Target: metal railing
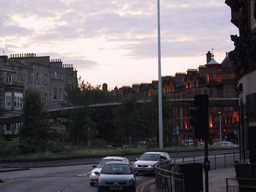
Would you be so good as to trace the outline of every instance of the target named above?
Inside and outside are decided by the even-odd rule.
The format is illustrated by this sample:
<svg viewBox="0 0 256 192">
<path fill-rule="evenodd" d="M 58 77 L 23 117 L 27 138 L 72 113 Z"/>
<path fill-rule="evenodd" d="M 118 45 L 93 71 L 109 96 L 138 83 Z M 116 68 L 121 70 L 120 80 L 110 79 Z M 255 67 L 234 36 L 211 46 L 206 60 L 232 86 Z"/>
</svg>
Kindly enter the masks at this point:
<svg viewBox="0 0 256 192">
<path fill-rule="evenodd" d="M 237 163 L 235 166 L 236 172 L 236 178 L 227 178 L 226 181 L 226 191 L 229 192 L 255 192 L 256 190 L 256 164 L 253 163 L 249 164 L 241 164 Z"/>
<path fill-rule="evenodd" d="M 240 161 L 240 154 L 238 153 L 228 153 L 224 154 L 219 154 L 209 155 L 208 158 L 210 162 L 211 169 L 213 169 L 231 167 L 235 165 L 235 162 Z M 185 156 L 185 157 L 172 158 L 172 162 L 173 164 L 188 163 L 204 163 L 204 156 L 192 156 L 194 157 L 189 156 Z"/>
<path fill-rule="evenodd" d="M 156 186 L 159 191 L 166 192 L 185 192 L 185 187 L 184 176 L 183 174 L 178 172 L 178 168 L 177 168 L 179 164 L 190 163 L 203 163 L 204 161 L 204 156 L 185 156 L 187 157 L 172 158 L 172 160 L 170 161 L 166 161 L 160 162 L 156 165 L 155 174 L 155 180 Z M 224 154 L 220 154 L 210 155 L 208 158 L 211 163 L 211 169 L 223 168 L 235 166 L 235 163 L 240 160 L 240 154 L 238 153 L 228 153 Z M 235 188 L 235 186 L 231 185 L 228 187 L 227 185 L 227 192 L 238 192 L 236 191 L 231 191 L 231 187 Z"/>
<path fill-rule="evenodd" d="M 184 175 L 175 171 L 175 165 L 170 163 L 172 162 L 170 161 L 163 161 L 165 162 L 161 162 L 156 165 L 155 174 L 155 181 L 157 189 L 164 192 L 185 192 L 184 179 Z"/>
<path fill-rule="evenodd" d="M 256 178 L 226 178 L 226 192 L 255 192 L 256 190 L 256 185 L 255 187 L 256 179 Z M 247 184 L 243 186 L 242 184 L 241 186 L 241 182 L 247 182 Z M 254 186 L 251 185 L 255 184 L 254 185 Z"/>
</svg>

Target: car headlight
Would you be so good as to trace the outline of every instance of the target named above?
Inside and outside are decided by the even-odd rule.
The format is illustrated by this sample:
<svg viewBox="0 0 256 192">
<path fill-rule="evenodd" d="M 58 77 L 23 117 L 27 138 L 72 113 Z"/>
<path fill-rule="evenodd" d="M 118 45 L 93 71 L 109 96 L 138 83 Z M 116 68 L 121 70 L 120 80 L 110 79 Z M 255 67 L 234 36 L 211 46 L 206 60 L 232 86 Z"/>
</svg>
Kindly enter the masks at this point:
<svg viewBox="0 0 256 192">
<path fill-rule="evenodd" d="M 99 178 L 98 183 L 101 184 L 105 184 L 106 183 L 105 180 L 100 177 Z"/>
<path fill-rule="evenodd" d="M 98 175 L 94 172 L 93 172 L 89 175 L 93 176 L 97 176 Z"/>
<path fill-rule="evenodd" d="M 136 165 L 135 163 L 134 167 L 138 167 L 137 163 Z"/>
<path fill-rule="evenodd" d="M 148 168 L 152 168 L 154 166 L 152 165 L 148 165 Z"/>
</svg>

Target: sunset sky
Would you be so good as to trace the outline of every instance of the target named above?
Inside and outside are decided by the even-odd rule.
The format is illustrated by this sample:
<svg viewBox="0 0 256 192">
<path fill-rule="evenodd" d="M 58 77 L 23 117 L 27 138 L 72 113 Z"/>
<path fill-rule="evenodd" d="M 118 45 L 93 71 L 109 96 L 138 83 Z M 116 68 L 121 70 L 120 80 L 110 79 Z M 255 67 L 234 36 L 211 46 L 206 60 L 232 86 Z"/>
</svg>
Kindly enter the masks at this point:
<svg viewBox="0 0 256 192">
<path fill-rule="evenodd" d="M 138 83 L 149 83 L 158 79 L 157 20 L 157 0 L 32 0 L 0 0 L 0 42 L 1 54 L 8 55 L 18 53 L 35 53 L 39 56 L 50 56 L 50 59 L 61 59 L 64 64 L 73 64 L 82 80 L 90 83 L 94 86 L 107 83 L 109 88 L 128 86 Z M 225 57 L 226 53 L 235 48 L 229 36 L 238 34 L 238 30 L 231 22 L 231 9 L 225 4 L 225 0 L 160 0 L 161 24 L 162 75 L 162 76 L 173 75 L 177 72 L 185 72 L 189 69 L 194 69 L 201 65 L 206 64 L 206 53 L 211 50 L 215 56 L 215 60 L 220 63 Z"/>
</svg>

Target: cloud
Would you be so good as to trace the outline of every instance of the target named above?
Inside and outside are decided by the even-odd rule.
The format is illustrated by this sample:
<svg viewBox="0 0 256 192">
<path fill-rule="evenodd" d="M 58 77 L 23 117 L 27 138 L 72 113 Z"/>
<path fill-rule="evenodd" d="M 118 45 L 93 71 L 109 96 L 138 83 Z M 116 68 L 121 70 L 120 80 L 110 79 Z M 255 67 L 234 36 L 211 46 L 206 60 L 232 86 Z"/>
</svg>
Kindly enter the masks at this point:
<svg viewBox="0 0 256 192">
<path fill-rule="evenodd" d="M 32 52 L 44 54 L 54 54 L 51 57 L 65 58 L 66 61 L 73 62 L 79 68 L 87 67 L 91 70 L 97 68 L 102 65 L 112 65 L 116 67 L 120 62 L 132 64 L 136 60 L 140 63 L 157 59 L 157 0 L 97 0 L 36 0 L 32 1 L 28 0 L 1 0 L 0 5 L 2 9 L 0 13 L 0 28 L 1 32 L 0 36 L 1 46 L 6 48 L 9 53 Z M 225 52 L 230 51 L 233 47 L 233 43 L 230 39 L 230 35 L 237 33 L 238 29 L 230 22 L 231 16 L 230 8 L 226 5 L 224 1 L 216 0 L 210 0 L 206 2 L 203 0 L 160 0 L 161 24 L 161 43 L 162 57 L 166 59 L 174 58 L 188 57 L 192 58 L 196 56 L 204 55 L 207 51 L 213 48 L 219 52 Z M 94 75 L 100 75 L 98 72 Z"/>
</svg>

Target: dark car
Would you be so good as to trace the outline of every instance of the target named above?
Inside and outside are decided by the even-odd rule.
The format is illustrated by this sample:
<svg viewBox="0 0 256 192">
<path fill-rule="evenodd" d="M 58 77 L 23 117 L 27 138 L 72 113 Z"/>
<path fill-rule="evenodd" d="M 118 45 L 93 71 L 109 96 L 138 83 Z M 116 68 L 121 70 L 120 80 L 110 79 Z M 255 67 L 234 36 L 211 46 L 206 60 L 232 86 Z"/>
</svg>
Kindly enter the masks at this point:
<svg viewBox="0 0 256 192">
<path fill-rule="evenodd" d="M 119 191 L 136 192 L 136 175 L 133 171 L 132 166 L 128 163 L 120 161 L 109 161 L 111 162 L 106 162 L 101 171 L 99 175 L 97 186 L 98 192 L 109 191 Z"/>
<path fill-rule="evenodd" d="M 100 172 L 105 163 L 111 161 L 123 161 L 127 163 L 131 163 L 130 162 L 126 157 L 112 156 L 107 156 L 102 159 L 98 165 L 93 165 L 94 169 L 91 171 L 90 176 L 90 185 L 92 186 L 96 184 L 98 179 L 98 177 L 97 173 L 101 173 Z"/>
</svg>

